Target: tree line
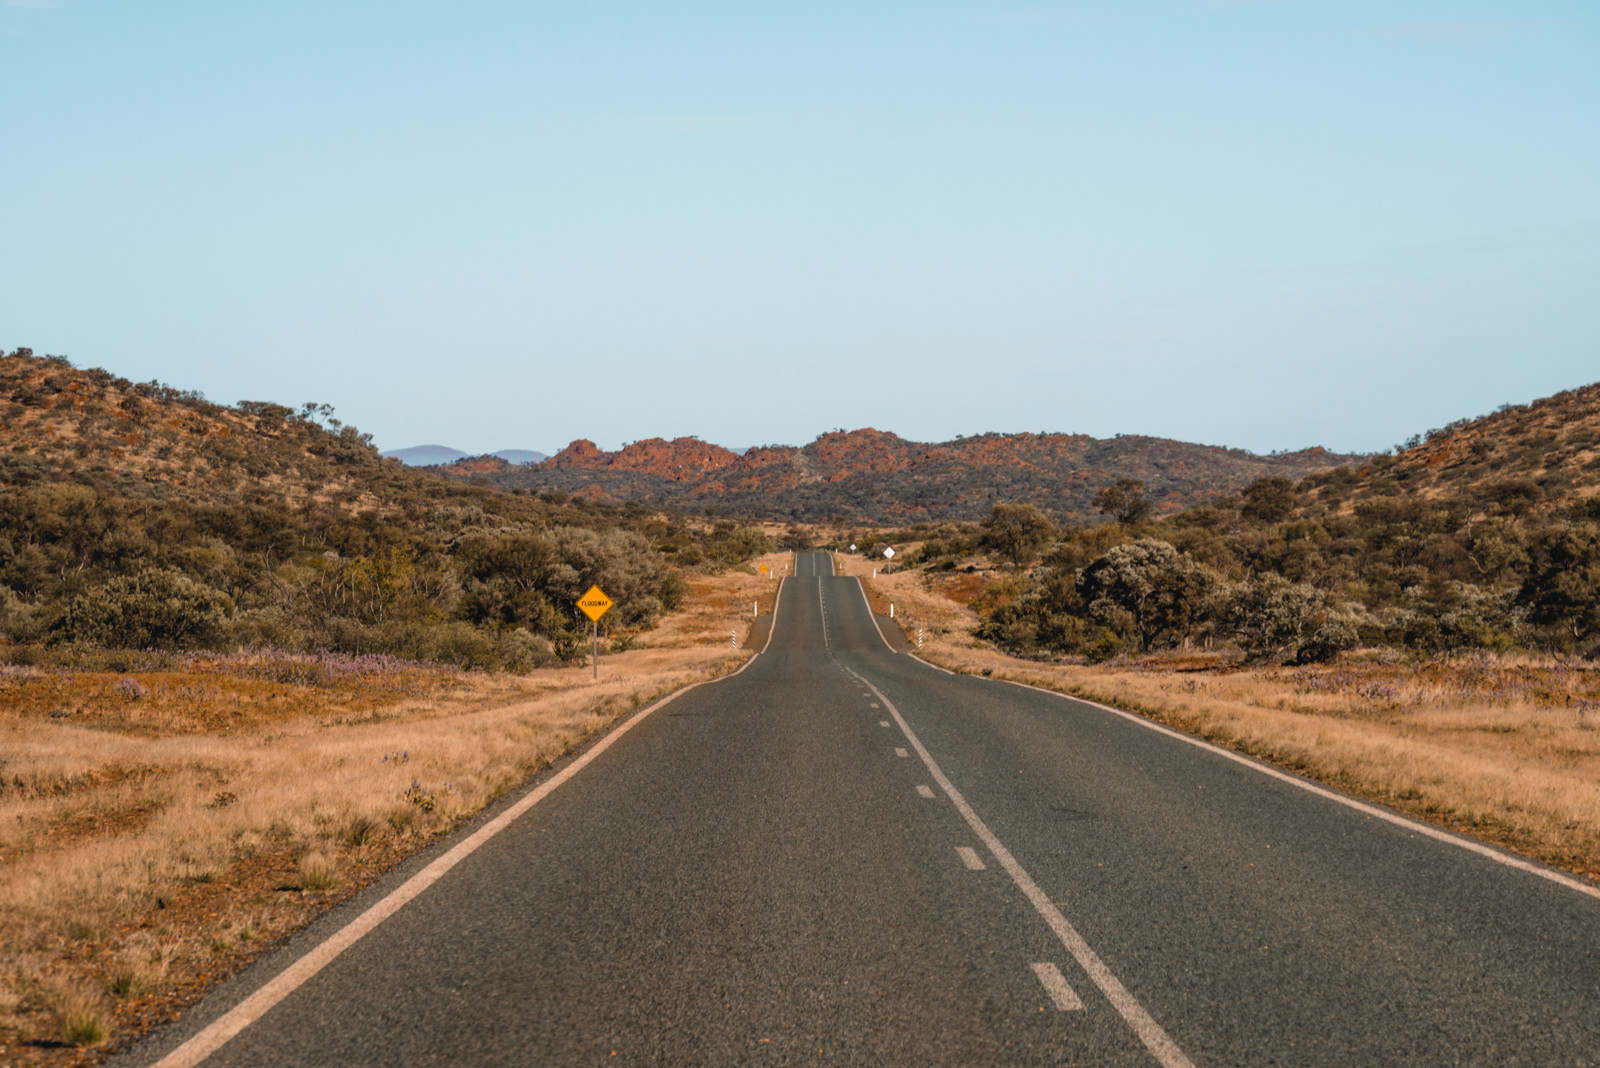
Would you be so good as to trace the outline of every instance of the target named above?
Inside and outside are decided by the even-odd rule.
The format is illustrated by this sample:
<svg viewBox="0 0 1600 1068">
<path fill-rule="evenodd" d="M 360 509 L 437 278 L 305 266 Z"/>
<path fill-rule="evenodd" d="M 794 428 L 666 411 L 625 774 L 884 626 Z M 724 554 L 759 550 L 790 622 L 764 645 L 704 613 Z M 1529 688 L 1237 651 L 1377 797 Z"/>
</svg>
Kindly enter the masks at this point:
<svg viewBox="0 0 1600 1068">
<path fill-rule="evenodd" d="M 582 657 L 589 625 L 573 605 L 590 584 L 599 584 L 616 602 L 604 623 L 613 634 L 635 633 L 681 605 L 689 589 L 682 569 L 734 566 L 770 548 L 764 534 L 726 522 L 708 528 L 640 509 L 614 508 L 602 515 L 572 503 L 494 494 L 502 509 L 450 506 L 415 513 L 352 512 L 327 504 L 262 501 L 215 504 L 130 498 L 79 485 L 52 484 L 7 490 L 0 514 L 0 633 L 20 656 L 24 648 L 231 649 L 258 647 L 390 654 L 484 668 L 526 669 Z"/>
<path fill-rule="evenodd" d="M 978 635 L 1022 656 L 1076 654 L 1098 659 L 1129 652 L 1230 644 L 1255 659 L 1295 662 L 1323 661 L 1354 645 L 1388 645 L 1421 655 L 1461 649 L 1529 649 L 1600 656 L 1600 497 L 1552 501 L 1538 482 L 1516 478 L 1490 482 L 1454 496 L 1374 496 L 1358 499 L 1340 491 L 1356 482 L 1353 471 L 1337 469 L 1298 482 L 1269 476 L 1213 503 L 1153 522 L 1142 485 L 1131 479 L 1101 490 L 1095 501 L 1106 522 L 1060 528 L 1029 504 L 998 504 L 982 524 L 946 524 L 905 533 L 926 538 L 906 563 L 936 570 L 959 567 L 975 553 L 986 552 L 1010 569 L 976 604 L 983 616 Z"/>
</svg>

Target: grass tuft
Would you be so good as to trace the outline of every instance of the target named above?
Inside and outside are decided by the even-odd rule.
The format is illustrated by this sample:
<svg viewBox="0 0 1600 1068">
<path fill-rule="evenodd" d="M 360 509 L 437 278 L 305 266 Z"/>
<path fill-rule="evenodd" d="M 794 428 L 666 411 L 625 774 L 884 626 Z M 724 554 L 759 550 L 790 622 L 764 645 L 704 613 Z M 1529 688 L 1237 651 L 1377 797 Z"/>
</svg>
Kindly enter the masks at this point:
<svg viewBox="0 0 1600 1068">
<path fill-rule="evenodd" d="M 49 996 L 50 1014 L 60 1040 L 68 1044 L 82 1048 L 101 1044 L 110 1037 L 111 1031 L 108 1012 L 103 1000 L 97 993 L 77 985 L 68 985 L 57 988 Z"/>
<path fill-rule="evenodd" d="M 130 966 L 124 966 L 115 970 L 108 986 L 109 991 L 114 997 L 123 998 L 135 996 L 143 992 L 147 987 L 146 978 L 139 970 Z"/>
<path fill-rule="evenodd" d="M 333 889 L 337 882 L 336 868 L 333 860 L 325 854 L 318 852 L 312 852 L 303 857 L 299 865 L 299 871 L 302 888 L 311 892 L 325 892 Z"/>
<path fill-rule="evenodd" d="M 384 823 L 367 816 L 361 815 L 350 818 L 340 836 L 346 844 L 354 848 L 358 848 L 375 842 L 382 834 Z"/>
</svg>

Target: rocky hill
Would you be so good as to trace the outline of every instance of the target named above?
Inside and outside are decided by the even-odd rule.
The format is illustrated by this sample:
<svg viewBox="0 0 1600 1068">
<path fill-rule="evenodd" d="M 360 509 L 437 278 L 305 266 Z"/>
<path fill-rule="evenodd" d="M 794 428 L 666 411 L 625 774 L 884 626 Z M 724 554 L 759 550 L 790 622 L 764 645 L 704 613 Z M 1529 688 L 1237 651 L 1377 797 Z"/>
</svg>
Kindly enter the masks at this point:
<svg viewBox="0 0 1600 1068">
<path fill-rule="evenodd" d="M 384 459 L 359 430 L 338 423 L 328 406 L 242 402 L 228 407 L 159 383 L 133 383 L 101 369 L 79 370 L 66 360 L 20 349 L 0 357 L 0 664 L 119 650 L 266 649 L 393 655 L 474 667 L 524 670 L 583 655 L 590 622 L 575 605 L 589 585 L 601 585 L 616 603 L 603 627 L 643 629 L 682 602 L 689 589 L 681 569 L 734 566 L 769 548 L 764 535 L 729 522 L 691 524 L 635 505 L 500 490 Z"/>
<path fill-rule="evenodd" d="M 535 468 L 456 463 L 441 470 L 462 476 L 485 478 L 498 486 L 560 491 L 697 511 L 709 507 L 721 512 L 771 519 L 888 522 L 982 518 L 997 501 L 1031 501 L 1064 522 L 1094 519 L 1093 499 L 1100 490 L 1126 477 L 1143 481 L 1158 514 L 1174 512 L 1236 490 L 1263 476 L 1293 479 L 1368 459 L 1332 454 L 1320 448 L 1270 456 L 1138 435 L 1103 439 L 1067 434 L 989 434 L 939 443 L 914 442 L 871 428 L 825 434 L 804 447 L 762 446 L 740 454 L 693 438 L 637 441 L 616 452 L 603 451 L 587 440 L 576 441 Z"/>
<path fill-rule="evenodd" d="M 1396 455 L 1375 457 L 1370 463 L 1313 477 L 1301 488 L 1312 492 L 1306 503 L 1318 510 L 1349 511 L 1361 498 L 1406 496 L 1426 499 L 1471 501 L 1509 511 L 1557 507 L 1594 496 L 1600 489 L 1600 382 L 1520 405 L 1506 405 L 1490 415 L 1460 421 L 1413 437 Z"/>
<path fill-rule="evenodd" d="M 242 401 L 230 407 L 158 382 L 134 383 L 101 369 L 78 369 L 62 357 L 36 356 L 27 348 L 0 356 L 0 488 L 76 484 L 121 497 L 190 502 L 210 506 L 269 500 L 295 507 L 324 504 L 348 512 L 366 509 L 393 510 L 421 500 L 437 502 L 482 495 L 482 491 L 379 455 L 367 436 L 335 419 L 331 406 L 308 404 L 297 410 L 270 402 Z"/>
</svg>

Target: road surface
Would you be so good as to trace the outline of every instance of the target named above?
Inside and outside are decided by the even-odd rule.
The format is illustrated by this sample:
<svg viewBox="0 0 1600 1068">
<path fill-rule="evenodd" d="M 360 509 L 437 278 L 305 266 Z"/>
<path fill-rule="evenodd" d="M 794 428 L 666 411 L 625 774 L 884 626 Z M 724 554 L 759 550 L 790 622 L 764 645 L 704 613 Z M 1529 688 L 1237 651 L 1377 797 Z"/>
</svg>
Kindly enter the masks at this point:
<svg viewBox="0 0 1600 1068">
<path fill-rule="evenodd" d="M 738 674 L 694 689 L 652 712 L 502 829 L 299 984 L 270 979 L 442 852 L 436 849 L 223 988 L 120 1063 L 178 1065 L 216 1045 L 206 1063 L 238 1065 L 892 1064 L 1297 1065 L 1600 1064 L 1600 899 L 1368 813 L 1104 709 L 1013 685 L 950 675 L 888 648 L 855 580 L 834 576 L 826 554 L 801 554 L 783 588 L 768 648 Z M 225 1044 L 207 1026 L 255 989 L 266 1011 L 235 1015 Z"/>
</svg>

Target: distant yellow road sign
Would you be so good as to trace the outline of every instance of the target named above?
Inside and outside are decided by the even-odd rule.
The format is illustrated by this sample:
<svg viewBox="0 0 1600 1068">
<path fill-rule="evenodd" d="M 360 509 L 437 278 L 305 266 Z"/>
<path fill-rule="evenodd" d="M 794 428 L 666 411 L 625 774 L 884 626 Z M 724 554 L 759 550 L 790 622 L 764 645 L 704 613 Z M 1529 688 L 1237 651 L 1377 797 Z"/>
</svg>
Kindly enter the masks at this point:
<svg viewBox="0 0 1600 1068">
<path fill-rule="evenodd" d="M 577 605 L 592 621 L 596 622 L 612 607 L 614 602 L 596 585 L 592 585 L 588 591 L 578 599 Z"/>
<path fill-rule="evenodd" d="M 760 564 L 759 569 L 760 573 L 764 575 L 768 573 L 769 569 L 767 564 Z"/>
</svg>

